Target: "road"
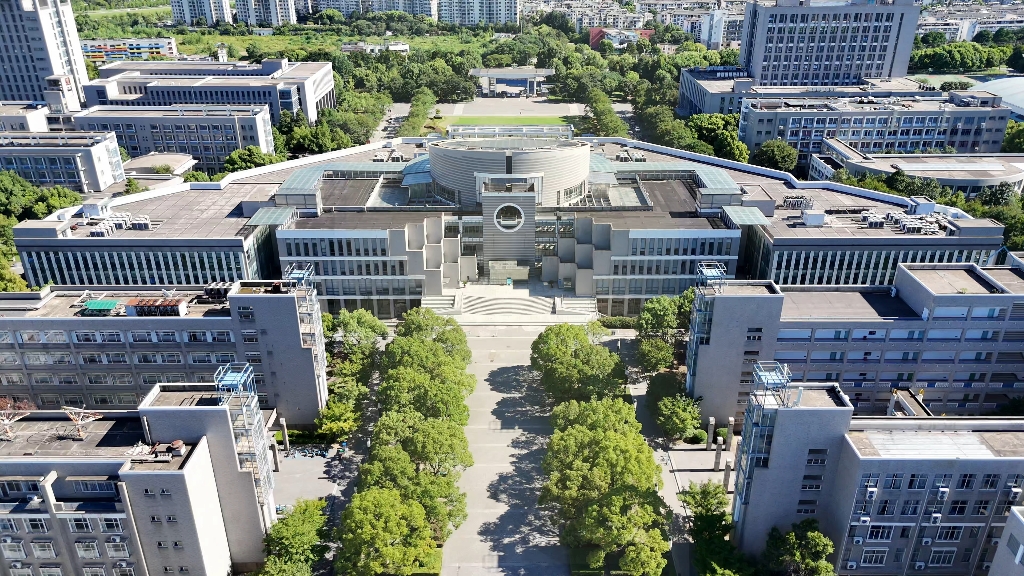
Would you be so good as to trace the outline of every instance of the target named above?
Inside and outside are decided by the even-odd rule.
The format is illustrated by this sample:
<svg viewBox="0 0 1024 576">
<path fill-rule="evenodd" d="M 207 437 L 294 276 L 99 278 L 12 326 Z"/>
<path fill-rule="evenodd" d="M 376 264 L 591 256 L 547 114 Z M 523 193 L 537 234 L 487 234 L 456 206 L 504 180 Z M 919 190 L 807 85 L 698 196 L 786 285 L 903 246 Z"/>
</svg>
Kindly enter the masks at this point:
<svg viewBox="0 0 1024 576">
<path fill-rule="evenodd" d="M 548 419 L 549 409 L 539 382 L 528 370 L 530 345 L 543 327 L 511 327 L 465 327 L 474 359 L 468 370 L 477 377 L 477 390 L 469 397 L 470 419 L 466 432 L 475 464 L 463 473 L 460 485 L 467 494 L 468 520 L 449 538 L 444 547 L 442 576 L 512 575 L 565 576 L 569 574 L 567 549 L 558 544 L 557 532 L 548 519 L 551 514 L 538 508 L 537 497 L 544 478 L 540 465 L 552 430 Z"/>
<path fill-rule="evenodd" d="M 394 103 L 381 121 L 371 137 L 370 142 L 377 142 L 388 139 L 393 138 L 398 127 L 408 114 L 411 106 L 409 103 Z M 392 118 L 396 121 L 391 122 Z"/>
</svg>

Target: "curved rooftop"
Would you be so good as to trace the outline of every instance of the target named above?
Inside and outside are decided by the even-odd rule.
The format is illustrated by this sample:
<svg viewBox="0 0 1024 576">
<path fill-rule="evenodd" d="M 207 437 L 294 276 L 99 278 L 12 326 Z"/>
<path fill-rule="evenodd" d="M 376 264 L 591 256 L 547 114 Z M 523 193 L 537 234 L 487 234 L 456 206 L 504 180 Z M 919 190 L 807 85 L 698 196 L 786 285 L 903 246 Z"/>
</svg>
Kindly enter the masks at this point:
<svg viewBox="0 0 1024 576">
<path fill-rule="evenodd" d="M 565 150 L 589 147 L 589 143 L 576 140 L 544 139 L 530 138 L 516 138 L 482 138 L 434 141 L 429 146 L 453 150 L 485 150 L 506 151 Z"/>
</svg>

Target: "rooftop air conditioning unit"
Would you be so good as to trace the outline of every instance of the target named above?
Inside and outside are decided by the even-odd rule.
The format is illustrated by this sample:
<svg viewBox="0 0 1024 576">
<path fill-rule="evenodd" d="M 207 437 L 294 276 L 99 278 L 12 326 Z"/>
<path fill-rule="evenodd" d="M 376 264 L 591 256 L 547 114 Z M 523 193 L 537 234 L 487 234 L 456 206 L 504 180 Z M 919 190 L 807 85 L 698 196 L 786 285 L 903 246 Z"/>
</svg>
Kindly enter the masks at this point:
<svg viewBox="0 0 1024 576">
<path fill-rule="evenodd" d="M 942 519 L 942 515 L 938 513 L 936 513 L 931 515 L 931 519 L 930 524 L 933 525 L 937 525 L 941 524 Z"/>
<path fill-rule="evenodd" d="M 128 565 L 127 561 L 118 561 L 115 565 L 116 567 L 121 568 L 126 568 Z"/>
<path fill-rule="evenodd" d="M 862 545 L 864 541 L 863 537 L 854 537 L 853 540 L 853 544 L 856 545 Z"/>
<path fill-rule="evenodd" d="M 932 543 L 932 539 L 930 538 L 922 538 L 922 545 L 926 546 L 930 546 Z"/>
<path fill-rule="evenodd" d="M 876 487 L 872 487 L 867 489 L 866 498 L 868 500 L 875 500 L 878 491 Z M 867 357 L 869 353 L 865 353 L 865 357 Z"/>
<path fill-rule="evenodd" d="M 949 488 L 942 487 L 944 488 L 939 488 L 937 499 L 940 501 L 944 501 L 948 499 L 949 493 Z"/>
<path fill-rule="evenodd" d="M 863 516 L 859 518 L 859 524 L 862 525 L 869 525 L 871 522 L 871 518 L 867 516 Z"/>
<path fill-rule="evenodd" d="M 848 570 L 855 570 L 857 567 L 857 563 L 852 561 L 848 562 L 847 561 L 846 568 Z"/>
<path fill-rule="evenodd" d="M 1008 497 L 1009 500 L 1015 502 L 1020 500 L 1022 492 L 1021 488 L 1014 487 L 1012 488 Z"/>
<path fill-rule="evenodd" d="M 926 562 L 916 562 L 914 566 L 915 571 L 916 570 L 924 570 L 926 566 Z"/>
</svg>

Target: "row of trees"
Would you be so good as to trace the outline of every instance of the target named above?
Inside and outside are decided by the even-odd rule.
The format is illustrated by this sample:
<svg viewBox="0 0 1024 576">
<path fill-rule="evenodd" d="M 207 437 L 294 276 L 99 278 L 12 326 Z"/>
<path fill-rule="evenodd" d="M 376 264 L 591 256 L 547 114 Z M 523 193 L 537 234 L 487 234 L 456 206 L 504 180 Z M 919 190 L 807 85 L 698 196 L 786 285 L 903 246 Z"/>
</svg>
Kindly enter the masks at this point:
<svg viewBox="0 0 1024 576">
<path fill-rule="evenodd" d="M 433 114 L 437 103 L 437 99 L 434 94 L 429 88 L 424 87 L 417 90 L 412 99 L 409 113 L 406 118 L 396 132 L 396 136 L 407 136 L 414 137 L 419 136 L 428 117 Z"/>
<path fill-rule="evenodd" d="M 591 89 L 587 96 L 585 122 L 580 128 L 584 133 L 591 133 L 601 137 L 622 136 L 628 136 L 628 128 L 626 124 L 613 109 L 611 101 L 607 94 L 597 89 Z"/>
<path fill-rule="evenodd" d="M 540 373 L 542 385 L 549 396 L 556 402 L 612 397 L 624 394 L 626 381 L 625 369 L 619 356 L 597 343 L 600 338 L 610 332 L 595 321 L 585 327 L 576 325 L 560 324 L 547 327 L 531 345 L 531 367 Z"/>
<path fill-rule="evenodd" d="M 664 556 L 670 549 L 667 533 L 670 512 L 658 492 L 662 485 L 661 470 L 643 436 L 632 406 L 616 397 L 582 402 L 572 400 L 554 407 L 551 419 L 555 429 L 542 465 L 548 478 L 541 491 L 540 505 L 553 505 L 558 522 L 563 526 L 560 537 L 568 547 L 588 549 L 587 562 L 591 568 L 604 570 L 610 558 L 617 560 L 617 569 L 623 573 L 638 576 L 656 576 L 661 574 L 667 562 Z"/>
<path fill-rule="evenodd" d="M 653 105 L 644 98 L 635 98 L 632 103 L 634 112 L 648 140 L 652 142 L 696 153 L 708 155 L 738 162 L 747 162 L 749 158 L 749 149 L 738 137 L 739 114 L 694 114 L 684 120 L 676 118 L 673 108 L 666 105 Z"/>
<path fill-rule="evenodd" d="M 324 333 L 329 357 L 328 401 L 316 420 L 317 433 L 330 443 L 339 443 L 347 440 L 358 428 L 362 421 L 361 407 L 369 391 L 367 385 L 374 376 L 378 354 L 378 342 L 388 335 L 387 326 L 366 310 L 360 309 L 353 312 L 343 310 L 336 317 L 326 312 L 322 316 Z"/>
<path fill-rule="evenodd" d="M 925 48 L 912 51 L 909 66 L 910 72 L 962 72 L 983 70 L 1000 66 L 1007 64 L 1014 50 L 1006 46 L 988 47 L 972 42 L 957 42 L 930 48 Z"/>
<path fill-rule="evenodd" d="M 322 500 L 298 500 L 288 514 L 278 520 L 270 529 L 264 540 L 266 563 L 259 576 L 311 576 L 313 564 L 325 554 L 327 547 L 324 543 L 329 538 L 324 511 L 326 503 Z"/>
<path fill-rule="evenodd" d="M 834 551 L 834 545 L 829 538 L 819 531 L 817 520 L 808 519 L 792 525 L 791 530 L 784 533 L 775 526 L 769 532 L 764 552 L 756 561 L 744 557 L 727 538 L 733 527 L 728 510 L 729 500 L 724 486 L 711 480 L 701 483 L 691 482 L 686 490 L 679 494 L 680 499 L 688 508 L 690 515 L 689 531 L 694 543 L 694 563 L 699 574 L 706 576 L 745 576 L 752 574 L 767 576 L 834 576 L 834 567 L 826 558 Z"/>
<path fill-rule="evenodd" d="M 441 543 L 466 519 L 465 496 L 457 487 L 460 471 L 473 464 L 463 427 L 469 418 L 465 400 L 475 387 L 475 379 L 465 371 L 471 356 L 464 331 L 453 319 L 437 315 L 429 309 L 417 308 L 408 312 L 396 329 L 396 336 L 385 348 L 377 365 L 380 381 L 377 398 L 382 412 L 372 434 L 370 456 L 360 469 L 359 490 L 343 514 L 337 537 L 340 547 L 336 560 L 336 572 L 361 576 L 381 574 L 403 575 L 436 564 Z"/>
</svg>

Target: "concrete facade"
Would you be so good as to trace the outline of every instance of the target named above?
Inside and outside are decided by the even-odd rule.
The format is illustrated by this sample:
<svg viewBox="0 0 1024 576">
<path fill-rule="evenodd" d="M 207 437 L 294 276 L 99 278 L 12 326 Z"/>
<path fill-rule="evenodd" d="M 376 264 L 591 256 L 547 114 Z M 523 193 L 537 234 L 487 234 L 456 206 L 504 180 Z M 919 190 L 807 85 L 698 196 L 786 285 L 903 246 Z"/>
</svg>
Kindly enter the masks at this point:
<svg viewBox="0 0 1024 576">
<path fill-rule="evenodd" d="M 134 59 L 148 59 L 152 56 L 159 56 L 175 59 L 178 55 L 176 40 L 172 38 L 157 38 L 139 39 L 129 38 L 120 39 L 82 40 L 81 45 L 85 58 L 90 61 L 97 62 L 119 61 Z M 175 7 L 172 3 L 172 13 Z"/>
<path fill-rule="evenodd" d="M 83 99 L 83 85 L 88 82 L 88 78 L 70 0 L 3 0 L 0 4 L 0 22 L 4 23 L 0 37 L 0 101 L 44 101 L 44 92 L 50 89 L 47 78 L 58 76 L 69 84 L 68 88 L 79 101 Z"/>
<path fill-rule="evenodd" d="M 202 18 L 208 26 L 214 26 L 220 22 L 232 23 L 232 13 L 228 0 L 172 0 L 171 5 L 173 18 L 176 23 L 190 25 L 195 25 L 198 19 Z"/>
<path fill-rule="evenodd" d="M 1024 575 L 1024 567 L 1021 562 L 1024 557 L 1024 551 L 1021 543 L 1024 539 L 1024 508 L 1016 506 L 1011 509 L 1002 533 L 998 547 L 991 563 L 990 574 L 1004 574 L 1008 576 L 1019 576 Z"/>
<path fill-rule="evenodd" d="M 71 133 L 34 133 L 10 134 L 0 139 L 0 170 L 11 170 L 37 186 L 62 185 L 82 193 L 100 192 L 112 185 L 125 179 L 124 171 L 116 139 L 112 133 L 94 131 Z"/>
</svg>

